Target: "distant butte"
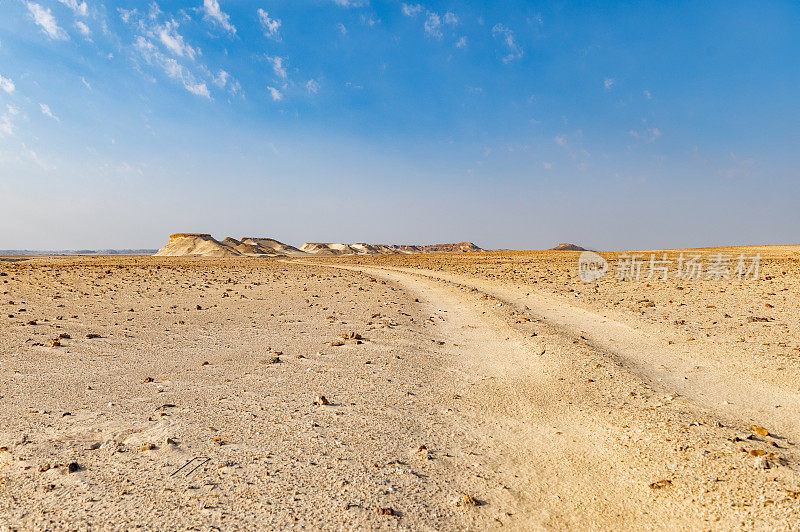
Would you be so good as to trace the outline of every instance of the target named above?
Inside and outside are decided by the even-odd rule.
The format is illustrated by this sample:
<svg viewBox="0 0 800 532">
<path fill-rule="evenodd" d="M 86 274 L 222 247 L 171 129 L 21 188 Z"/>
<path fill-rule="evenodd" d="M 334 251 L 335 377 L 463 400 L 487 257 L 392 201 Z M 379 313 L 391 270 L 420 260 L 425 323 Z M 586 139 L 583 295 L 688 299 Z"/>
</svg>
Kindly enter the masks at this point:
<svg viewBox="0 0 800 532">
<path fill-rule="evenodd" d="M 155 253 L 156 256 L 186 256 L 231 257 L 241 256 L 254 257 L 280 257 L 299 256 L 370 255 L 479 252 L 483 250 L 472 242 L 424 245 L 394 245 L 357 243 L 353 244 L 329 243 L 306 243 L 298 248 L 280 242 L 272 238 L 258 237 L 243 237 L 239 239 L 228 237 L 221 241 L 215 239 L 212 235 L 203 233 L 177 233 L 171 235 L 167 244 Z"/>
<path fill-rule="evenodd" d="M 557 251 L 586 251 L 586 249 L 577 245 L 568 243 L 562 243 L 551 249 Z"/>
</svg>

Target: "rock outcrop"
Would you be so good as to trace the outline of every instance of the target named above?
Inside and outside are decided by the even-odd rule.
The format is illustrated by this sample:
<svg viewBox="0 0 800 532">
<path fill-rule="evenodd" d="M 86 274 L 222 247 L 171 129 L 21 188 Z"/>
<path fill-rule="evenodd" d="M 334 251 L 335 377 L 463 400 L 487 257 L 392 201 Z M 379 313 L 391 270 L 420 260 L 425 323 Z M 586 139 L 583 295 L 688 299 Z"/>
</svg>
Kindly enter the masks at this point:
<svg viewBox="0 0 800 532">
<path fill-rule="evenodd" d="M 392 245 L 357 243 L 353 244 L 331 243 L 306 243 L 298 248 L 267 237 L 243 237 L 239 239 L 228 237 L 221 241 L 217 241 L 210 234 L 192 233 L 178 233 L 170 236 L 169 242 L 154 255 L 159 256 L 189 256 L 232 257 L 237 256 L 260 257 L 325 256 L 352 255 L 402 254 L 469 252 L 482 251 L 482 249 L 470 242 L 454 244 L 415 245 Z"/>
<path fill-rule="evenodd" d="M 568 243 L 562 243 L 551 249 L 557 251 L 586 251 L 586 249 L 577 245 Z"/>
<path fill-rule="evenodd" d="M 229 257 L 241 255 L 236 250 L 214 239 L 210 234 L 190 233 L 177 233 L 170 236 L 168 243 L 154 254 L 157 256 L 195 256 L 218 257 Z"/>
</svg>

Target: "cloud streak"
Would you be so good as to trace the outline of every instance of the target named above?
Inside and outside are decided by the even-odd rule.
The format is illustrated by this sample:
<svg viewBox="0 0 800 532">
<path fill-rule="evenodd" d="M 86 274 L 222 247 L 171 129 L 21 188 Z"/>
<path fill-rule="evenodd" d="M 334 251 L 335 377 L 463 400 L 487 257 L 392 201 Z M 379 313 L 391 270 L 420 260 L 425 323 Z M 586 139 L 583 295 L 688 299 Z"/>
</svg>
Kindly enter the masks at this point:
<svg viewBox="0 0 800 532">
<path fill-rule="evenodd" d="M 281 25 L 281 20 L 270 18 L 269 13 L 260 8 L 256 11 L 265 36 L 276 40 L 280 40 L 279 32 Z"/>
<path fill-rule="evenodd" d="M 502 62 L 507 64 L 519 59 L 523 56 L 524 50 L 517 42 L 513 31 L 502 24 L 498 22 L 492 29 L 492 33 L 495 38 L 500 38 L 505 45 L 508 51 L 506 55 L 502 58 Z"/>
<path fill-rule="evenodd" d="M 177 56 L 185 56 L 191 59 L 194 59 L 198 51 L 186 43 L 182 35 L 177 32 L 178 23 L 173 19 L 157 30 L 158 37 L 161 43 L 171 52 Z"/>
<path fill-rule="evenodd" d="M 170 78 L 180 81 L 186 90 L 193 94 L 210 99 L 210 94 L 208 89 L 206 83 L 197 80 L 193 74 L 185 67 L 172 58 L 167 56 L 158 50 L 154 44 L 143 36 L 137 36 L 134 45 L 135 48 L 148 64 L 160 68 Z"/>
<path fill-rule="evenodd" d="M 10 94 L 14 93 L 15 89 L 15 85 L 13 81 L 0 75 L 0 88 L 7 93 Z"/>
<path fill-rule="evenodd" d="M 49 38 L 56 40 L 68 40 L 69 37 L 65 30 L 58 25 L 56 20 L 49 8 L 44 8 L 39 4 L 28 2 L 27 5 L 28 10 L 33 17 L 35 22 Z"/>
<path fill-rule="evenodd" d="M 236 28 L 230 21 L 230 16 L 222 11 L 217 0 L 204 0 L 202 9 L 204 12 L 204 18 L 215 22 L 225 30 L 232 34 L 236 34 Z"/>
<path fill-rule="evenodd" d="M 277 56 L 266 56 L 267 61 L 271 64 L 273 71 L 278 78 L 287 79 L 287 73 L 285 68 L 283 64 L 284 58 Z"/>
<path fill-rule="evenodd" d="M 42 114 L 60 123 L 60 119 L 55 115 L 53 113 L 48 105 L 43 103 L 39 103 Z"/>
<path fill-rule="evenodd" d="M 88 7 L 86 2 L 82 2 L 78 3 L 77 0 L 57 0 L 62 4 L 74 11 L 76 15 L 79 15 L 84 17 L 88 16 Z"/>
</svg>

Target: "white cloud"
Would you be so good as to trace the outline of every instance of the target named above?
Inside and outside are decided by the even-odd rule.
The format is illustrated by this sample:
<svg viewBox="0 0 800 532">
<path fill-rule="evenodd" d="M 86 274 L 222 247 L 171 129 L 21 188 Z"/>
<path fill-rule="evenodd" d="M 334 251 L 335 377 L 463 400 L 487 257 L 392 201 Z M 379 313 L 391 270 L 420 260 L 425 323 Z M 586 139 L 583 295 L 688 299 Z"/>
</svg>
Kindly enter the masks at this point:
<svg viewBox="0 0 800 532">
<path fill-rule="evenodd" d="M 559 135 L 554 138 L 555 143 L 560 146 L 565 147 L 567 146 L 567 139 L 565 135 Z"/>
<path fill-rule="evenodd" d="M 288 76 L 285 68 L 283 64 L 283 58 L 278 56 L 266 56 L 267 61 L 272 65 L 272 69 L 276 76 L 284 79 Z"/>
<path fill-rule="evenodd" d="M 138 15 L 137 9 L 127 10 L 122 8 L 118 8 L 117 10 L 120 16 L 124 23 L 128 24 L 131 18 Z"/>
<path fill-rule="evenodd" d="M 78 3 L 77 0 L 58 0 L 59 2 L 73 10 L 77 14 L 86 17 L 88 14 L 88 7 L 86 2 L 82 2 Z"/>
<path fill-rule="evenodd" d="M 402 12 L 407 16 L 414 17 L 421 13 L 423 7 L 419 4 L 410 4 L 402 3 L 401 6 Z"/>
<path fill-rule="evenodd" d="M 44 8 L 38 4 L 34 3 L 28 2 L 27 7 L 34 19 L 35 23 L 41 27 L 43 32 L 52 39 L 64 40 L 68 40 L 69 38 L 67 34 L 62 28 L 58 26 L 57 22 L 49 8 Z"/>
<path fill-rule="evenodd" d="M 319 91 L 320 87 L 319 83 L 315 80 L 314 79 L 310 79 L 305 85 L 307 91 L 312 94 L 317 94 Z"/>
<path fill-rule="evenodd" d="M 14 127 L 8 115 L 3 115 L 0 119 L 0 138 L 7 136 L 13 136 L 14 132 Z"/>
<path fill-rule="evenodd" d="M 187 68 L 180 64 L 174 59 L 165 55 L 159 51 L 155 45 L 143 36 L 137 36 L 134 43 L 134 46 L 148 63 L 162 69 L 168 77 L 175 79 L 181 82 L 186 90 L 194 94 L 202 96 L 210 99 L 210 94 L 205 83 L 198 81 Z"/>
<path fill-rule="evenodd" d="M 648 98 L 648 100 L 652 98 L 650 91 L 644 89 L 643 94 L 647 100 Z"/>
<path fill-rule="evenodd" d="M 19 115 L 20 109 L 10 104 L 7 104 L 7 109 L 9 114 L 13 116 Z"/>
<path fill-rule="evenodd" d="M 274 101 L 278 101 L 282 100 L 283 96 L 283 94 L 277 89 L 273 87 L 269 86 L 267 88 L 271 96 Z"/>
<path fill-rule="evenodd" d="M 451 12 L 447 12 L 444 16 L 443 20 L 445 24 L 453 25 L 457 25 L 459 23 L 459 19 L 458 18 L 455 14 Z"/>
<path fill-rule="evenodd" d="M 4 76 L 0 75 L 0 89 L 1 89 L 10 94 L 15 91 L 15 85 L 11 79 L 3 77 Z"/>
<path fill-rule="evenodd" d="M 91 34 L 91 31 L 87 24 L 81 21 L 77 21 L 75 24 L 81 34 L 87 37 Z"/>
<path fill-rule="evenodd" d="M 360 7 L 368 3 L 367 0 L 332 0 L 336 5 L 347 8 Z"/>
<path fill-rule="evenodd" d="M 260 8 L 259 8 L 257 12 L 260 22 L 264 31 L 265 36 L 278 40 L 280 39 L 279 32 L 278 34 L 281 24 L 281 19 L 274 19 L 270 18 L 268 12 Z"/>
<path fill-rule="evenodd" d="M 467 36 L 463 36 L 459 38 L 459 40 L 454 45 L 458 48 L 466 48 L 467 44 Z"/>
<path fill-rule="evenodd" d="M 499 36 L 505 44 L 508 49 L 508 54 L 502 58 L 503 63 L 509 63 L 515 60 L 520 59 L 523 55 L 523 49 L 516 41 L 513 31 L 506 27 L 502 24 L 498 23 L 492 29 L 492 33 L 496 38 Z"/>
<path fill-rule="evenodd" d="M 206 84 L 197 82 L 198 83 L 188 82 L 184 81 L 184 87 L 190 92 L 196 95 L 206 97 L 204 98 L 210 99 L 210 94 Z"/>
<path fill-rule="evenodd" d="M 375 25 L 380 22 L 380 19 L 376 19 L 370 16 L 367 16 L 363 14 L 360 17 L 361 21 L 363 24 L 371 27 Z"/>
<path fill-rule="evenodd" d="M 40 107 L 42 114 L 57 121 L 61 121 L 58 117 L 53 114 L 49 106 L 45 104 L 41 103 L 40 102 Z"/>
<path fill-rule="evenodd" d="M 427 17 L 424 24 L 425 33 L 430 36 L 437 38 L 441 38 L 442 34 L 440 30 L 441 24 L 441 20 L 438 14 L 434 12 L 428 12 Z"/>
<path fill-rule="evenodd" d="M 614 87 L 616 82 L 615 79 L 611 78 L 606 78 L 603 83 L 606 90 L 610 90 Z"/>
<path fill-rule="evenodd" d="M 157 32 L 159 39 L 163 45 L 175 55 L 183 57 L 184 56 L 194 59 L 198 51 L 185 42 L 182 36 L 176 31 L 178 24 L 174 19 L 163 26 L 158 28 Z"/>
<path fill-rule="evenodd" d="M 347 28 L 342 23 L 338 23 L 337 26 L 337 27 L 342 34 L 342 35 L 346 35 L 347 33 Z"/>
<path fill-rule="evenodd" d="M 656 128 L 650 128 L 641 132 L 633 130 L 629 131 L 629 134 L 634 137 L 642 140 L 648 143 L 652 143 L 659 139 L 661 135 L 660 129 Z"/>
<path fill-rule="evenodd" d="M 86 77 L 81 77 L 81 82 L 90 90 L 92 90 L 92 88 L 90 84 L 85 78 Z"/>
<path fill-rule="evenodd" d="M 236 29 L 230 21 L 230 16 L 222 11 L 217 0 L 204 0 L 203 5 L 203 10 L 205 13 L 204 17 L 212 20 L 216 22 L 224 29 L 232 34 L 236 34 Z"/>
<path fill-rule="evenodd" d="M 220 88 L 224 88 L 230 78 L 229 73 L 224 70 L 220 70 L 218 74 L 214 79 L 214 83 Z"/>
</svg>

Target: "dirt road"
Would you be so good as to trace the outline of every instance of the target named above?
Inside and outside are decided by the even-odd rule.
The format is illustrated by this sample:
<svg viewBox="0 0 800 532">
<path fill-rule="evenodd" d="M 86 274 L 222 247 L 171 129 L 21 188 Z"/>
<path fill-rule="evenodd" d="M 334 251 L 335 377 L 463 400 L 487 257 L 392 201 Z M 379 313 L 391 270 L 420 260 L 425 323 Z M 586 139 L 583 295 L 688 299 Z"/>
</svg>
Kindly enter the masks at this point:
<svg viewBox="0 0 800 532">
<path fill-rule="evenodd" d="M 392 281 L 447 314 L 443 341 L 462 346 L 453 357 L 472 366 L 485 383 L 472 396 L 468 424 L 481 429 L 480 439 L 495 443 L 485 456 L 496 471 L 515 470 L 514 479 L 503 479 L 515 487 L 515 512 L 525 526 L 560 527 L 572 525 L 605 527 L 719 527 L 797 525 L 799 508 L 792 498 L 798 479 L 795 467 L 800 456 L 794 443 L 800 438 L 800 395 L 795 388 L 764 382 L 751 363 L 713 352 L 699 342 L 673 346 L 660 327 L 595 312 L 532 292 L 528 287 L 421 269 L 338 265 Z M 754 434 L 750 427 L 769 426 L 770 437 Z"/>
</svg>

